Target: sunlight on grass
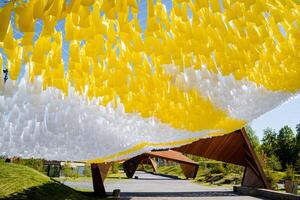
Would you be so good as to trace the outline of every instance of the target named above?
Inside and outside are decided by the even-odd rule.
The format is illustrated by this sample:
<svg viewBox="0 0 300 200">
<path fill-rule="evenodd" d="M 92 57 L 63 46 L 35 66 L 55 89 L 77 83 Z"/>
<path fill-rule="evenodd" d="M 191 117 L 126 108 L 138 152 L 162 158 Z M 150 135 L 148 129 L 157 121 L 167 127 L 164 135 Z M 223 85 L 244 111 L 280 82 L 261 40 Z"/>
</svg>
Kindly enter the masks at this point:
<svg viewBox="0 0 300 200">
<path fill-rule="evenodd" d="M 54 200 L 74 199 L 78 200 L 97 199 L 91 191 L 78 191 L 56 182 L 52 180 L 48 177 L 41 173 L 35 170 L 25 166 L 16 164 L 0 162 L 0 199 L 20 199 L 41 200 L 39 199 L 48 200 Z"/>
<path fill-rule="evenodd" d="M 63 182 L 67 181 L 74 182 L 92 182 L 92 177 L 60 177 L 58 178 L 53 178 L 56 180 L 63 183 Z M 119 173 L 109 173 L 106 178 L 105 181 L 111 181 L 118 180 L 118 181 L 123 179 L 127 179 L 126 174 L 122 171 L 117 172 Z"/>
<path fill-rule="evenodd" d="M 11 163 L 0 163 L 0 197 L 2 197 L 11 194 L 11 193 L 23 191 L 25 189 L 32 187 L 38 186 L 49 182 L 50 178 L 40 173 L 35 170 L 28 167 Z"/>
</svg>

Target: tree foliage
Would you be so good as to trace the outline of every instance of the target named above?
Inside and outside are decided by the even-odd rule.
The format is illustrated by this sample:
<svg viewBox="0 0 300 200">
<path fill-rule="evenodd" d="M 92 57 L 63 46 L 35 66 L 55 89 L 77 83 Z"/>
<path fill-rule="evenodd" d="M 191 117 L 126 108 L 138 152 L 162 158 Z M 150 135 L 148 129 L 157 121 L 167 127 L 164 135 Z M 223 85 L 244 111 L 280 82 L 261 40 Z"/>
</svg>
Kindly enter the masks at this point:
<svg viewBox="0 0 300 200">
<path fill-rule="evenodd" d="M 13 159 L 12 162 L 18 164 L 24 165 L 32 168 L 38 171 L 43 172 L 44 172 L 44 168 L 43 161 L 42 159 L 38 159 L 30 158 L 25 159 L 21 158 L 16 158 L 18 159 Z"/>
<path fill-rule="evenodd" d="M 297 131 L 296 138 L 296 148 L 299 153 L 300 153 L 300 123 L 296 125 L 296 133 Z"/>
<path fill-rule="evenodd" d="M 274 129 L 273 131 L 271 128 L 266 128 L 264 131 L 263 140 L 262 138 L 262 143 L 261 147 L 264 153 L 269 157 L 270 157 L 275 154 L 277 146 L 277 134 Z"/>
<path fill-rule="evenodd" d="M 266 128 L 264 131 L 263 137 L 261 145 L 257 141 L 254 131 L 248 126 L 246 129 L 250 140 L 259 157 L 263 157 L 263 161 L 266 165 L 264 167 L 270 170 L 285 170 L 288 164 L 294 167 L 296 171 L 300 171 L 300 122 L 296 127 L 297 134 L 295 135 L 290 127 L 286 126 L 280 129 L 278 133 L 272 128 Z"/>
<path fill-rule="evenodd" d="M 300 170 L 300 123 L 296 125 L 296 133 L 297 131 L 296 140 L 296 153 L 297 151 L 296 156 L 297 159 L 295 165 L 297 170 Z"/>
<path fill-rule="evenodd" d="M 296 128 L 297 136 L 300 135 L 300 123 L 296 125 Z"/>
<path fill-rule="evenodd" d="M 247 134 L 251 144 L 253 147 L 255 151 L 259 151 L 260 147 L 260 144 L 259 139 L 255 133 L 255 132 L 252 128 L 251 126 L 247 125 L 245 128 Z"/>
<path fill-rule="evenodd" d="M 65 177 L 72 177 L 72 172 L 71 163 L 70 162 L 66 162 L 62 169 L 63 169 L 63 173 Z"/>
<path fill-rule="evenodd" d="M 93 176 L 92 175 L 91 172 L 91 168 L 90 164 L 85 164 L 83 172 L 84 176 L 89 177 Z"/>
<path fill-rule="evenodd" d="M 266 162 L 268 163 L 266 163 L 268 168 L 270 168 L 272 170 L 278 171 L 282 170 L 281 162 L 280 161 L 278 157 L 274 154 L 273 154 L 269 156 L 268 155 Z"/>
<path fill-rule="evenodd" d="M 277 146 L 276 153 L 282 165 L 283 169 L 286 169 L 286 166 L 290 164 L 294 164 L 294 163 L 296 160 L 296 154 L 295 156 L 296 151 L 295 146 L 296 148 L 296 142 L 294 134 L 291 128 L 287 126 L 283 126 L 285 127 L 281 128 L 277 137 Z"/>
</svg>

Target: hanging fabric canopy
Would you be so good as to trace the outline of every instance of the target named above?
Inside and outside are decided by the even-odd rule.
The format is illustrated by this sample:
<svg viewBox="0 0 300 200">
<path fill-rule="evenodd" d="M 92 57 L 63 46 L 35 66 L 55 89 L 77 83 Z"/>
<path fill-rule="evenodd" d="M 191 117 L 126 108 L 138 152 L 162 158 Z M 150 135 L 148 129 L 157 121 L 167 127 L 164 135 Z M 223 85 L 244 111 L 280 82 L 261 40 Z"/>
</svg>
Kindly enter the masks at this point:
<svg viewBox="0 0 300 200">
<path fill-rule="evenodd" d="M 59 160 L 92 160 L 100 162 L 128 158 L 153 149 L 169 148 L 189 143 L 202 138 L 227 134 L 244 126 L 249 122 L 299 93 L 300 88 L 300 3 L 296 0 L 244 0 L 175 0 L 171 1 L 155 0 L 140 1 L 132 0 L 32 0 L 26 1 L 16 0 L 0 4 L 0 154 L 11 156 L 36 157 Z M 2 69 L 8 69 L 9 79 L 4 83 Z"/>
</svg>

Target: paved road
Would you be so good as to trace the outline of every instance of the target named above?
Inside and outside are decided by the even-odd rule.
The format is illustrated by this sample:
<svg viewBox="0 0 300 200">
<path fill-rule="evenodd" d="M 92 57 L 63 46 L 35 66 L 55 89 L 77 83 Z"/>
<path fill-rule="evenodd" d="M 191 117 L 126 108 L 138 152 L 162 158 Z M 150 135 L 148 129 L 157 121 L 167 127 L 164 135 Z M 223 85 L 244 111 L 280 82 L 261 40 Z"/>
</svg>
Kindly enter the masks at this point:
<svg viewBox="0 0 300 200">
<path fill-rule="evenodd" d="M 239 196 L 233 193 L 232 189 L 227 188 L 223 187 L 214 187 L 202 186 L 187 180 L 174 179 L 172 178 L 155 175 L 138 171 L 134 176 L 138 176 L 138 179 L 133 179 L 111 180 L 105 182 L 105 187 L 107 192 L 110 193 L 115 189 L 120 189 L 122 199 L 131 199 L 136 200 L 149 199 L 160 199 L 162 200 L 173 199 L 177 200 L 182 199 L 198 199 L 221 200 L 229 200 L 233 199 L 240 200 L 257 200 L 258 198 L 251 197 L 247 196 Z M 79 183 L 77 182 L 70 182 L 68 181 L 64 183 L 70 187 L 79 188 L 93 190 L 92 183 L 88 182 Z"/>
</svg>

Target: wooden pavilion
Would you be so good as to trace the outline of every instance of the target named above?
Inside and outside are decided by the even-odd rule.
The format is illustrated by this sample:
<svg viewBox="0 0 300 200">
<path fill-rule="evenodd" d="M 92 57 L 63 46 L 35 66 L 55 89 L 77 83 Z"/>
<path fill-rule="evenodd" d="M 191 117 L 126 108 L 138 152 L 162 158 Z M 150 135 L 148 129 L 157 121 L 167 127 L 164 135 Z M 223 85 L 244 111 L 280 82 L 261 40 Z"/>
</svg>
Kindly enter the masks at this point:
<svg viewBox="0 0 300 200">
<path fill-rule="evenodd" d="M 137 168 L 140 163 L 146 163 L 151 164 L 155 171 L 156 165 L 152 158 L 155 157 L 173 161 L 180 163 L 183 172 L 187 178 L 195 178 L 199 165 L 182 154 L 188 154 L 233 164 L 245 167 L 244 168 L 244 173 L 241 186 L 271 189 L 270 183 L 267 180 L 261 165 L 257 157 L 244 128 L 225 135 L 202 139 L 186 145 L 168 150 L 160 151 L 153 151 L 142 154 L 125 161 L 123 165 L 127 177 L 132 178 Z M 106 177 L 112 163 L 93 163 L 91 166 L 93 180 L 94 192 L 101 196 L 105 196 L 106 194 L 103 182 Z"/>
</svg>

